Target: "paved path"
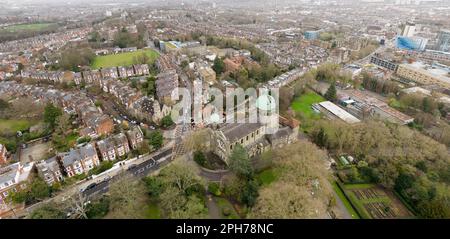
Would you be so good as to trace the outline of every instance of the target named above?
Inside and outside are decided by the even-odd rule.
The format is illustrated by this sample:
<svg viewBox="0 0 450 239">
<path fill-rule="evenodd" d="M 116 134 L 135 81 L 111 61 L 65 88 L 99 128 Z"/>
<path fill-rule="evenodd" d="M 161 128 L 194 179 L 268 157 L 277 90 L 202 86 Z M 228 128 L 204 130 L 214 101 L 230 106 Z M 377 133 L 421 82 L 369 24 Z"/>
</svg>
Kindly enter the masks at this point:
<svg viewBox="0 0 450 239">
<path fill-rule="evenodd" d="M 340 218 L 338 219 L 352 219 L 352 217 L 350 213 L 348 211 L 341 199 L 333 189 L 334 198 L 335 196 L 336 200 L 336 207 L 339 209 L 340 213 Z"/>
<path fill-rule="evenodd" d="M 221 213 L 220 209 L 217 204 L 215 200 L 213 195 L 208 192 L 207 195 L 207 204 L 209 216 L 210 219 L 221 219 Z"/>
</svg>

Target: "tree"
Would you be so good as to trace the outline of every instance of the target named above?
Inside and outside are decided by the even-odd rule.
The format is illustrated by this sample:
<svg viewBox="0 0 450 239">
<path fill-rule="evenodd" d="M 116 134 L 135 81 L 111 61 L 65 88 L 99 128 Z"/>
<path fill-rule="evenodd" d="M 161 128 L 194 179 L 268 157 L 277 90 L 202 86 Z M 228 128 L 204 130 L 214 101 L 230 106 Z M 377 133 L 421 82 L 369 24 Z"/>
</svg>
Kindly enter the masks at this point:
<svg viewBox="0 0 450 239">
<path fill-rule="evenodd" d="M 325 98 L 328 100 L 333 102 L 336 101 L 337 97 L 336 86 L 335 87 L 335 82 L 332 82 L 325 95 Z"/>
<path fill-rule="evenodd" d="M 177 189 L 182 193 L 187 194 L 189 189 L 202 183 L 196 173 L 198 171 L 190 165 L 178 163 L 176 163 L 162 170 L 160 174 L 161 178 L 165 185 L 171 185 Z"/>
<path fill-rule="evenodd" d="M 162 191 L 159 195 L 159 199 L 161 207 L 169 218 L 205 218 L 207 215 L 207 209 L 204 203 L 200 200 L 199 195 L 203 195 L 205 192 L 200 190 L 204 188 L 203 182 L 197 175 L 196 169 L 189 165 L 185 164 L 175 163 L 164 169 L 163 169 L 158 177 L 162 181 L 161 187 Z"/>
<path fill-rule="evenodd" d="M 91 32 L 88 36 L 88 42 L 101 42 L 102 40 L 101 36 L 100 36 L 99 32 L 95 31 L 93 32 Z"/>
<path fill-rule="evenodd" d="M 155 84 L 156 78 L 153 76 L 149 76 L 151 77 L 147 78 L 147 95 L 152 96 L 154 96 L 156 92 L 156 88 Z"/>
<path fill-rule="evenodd" d="M 163 190 L 163 184 L 162 180 L 158 177 L 147 177 L 143 179 L 146 186 L 147 186 L 147 190 L 150 196 L 155 197 L 159 197 L 159 196 Z"/>
<path fill-rule="evenodd" d="M 86 214 L 89 219 L 100 219 L 105 217 L 109 211 L 110 201 L 108 197 L 103 197 L 98 200 L 88 204 L 87 207 Z"/>
<path fill-rule="evenodd" d="M 220 184 L 216 182 L 210 182 L 208 185 L 208 191 L 214 195 L 216 196 L 220 196 L 221 195 L 221 191 Z"/>
<path fill-rule="evenodd" d="M 62 53 L 61 58 L 58 64 L 60 68 L 64 70 L 68 70 L 78 72 L 80 71 L 80 66 L 84 66 L 89 65 L 94 58 L 95 56 L 94 52 L 89 48 L 81 48 L 77 49 L 73 48 L 69 48 Z"/>
<path fill-rule="evenodd" d="M 311 218 L 319 218 L 326 213 L 326 205 L 315 199 L 310 193 L 308 188 L 296 185 L 291 182 L 275 182 L 262 190 L 256 204 L 252 209 L 248 216 L 249 218 L 268 219 L 287 219 L 300 218 L 304 219 Z"/>
<path fill-rule="evenodd" d="M 203 152 L 201 151 L 197 151 L 195 152 L 194 153 L 194 161 L 201 166 L 205 166 L 206 162 L 206 158 Z"/>
<path fill-rule="evenodd" d="M 8 108 L 10 107 L 8 106 L 10 106 L 8 102 L 2 99 L 0 99 L 0 111 L 2 111 Z"/>
<path fill-rule="evenodd" d="M 61 114 L 57 119 L 56 127 L 55 130 L 55 134 L 66 137 L 70 131 L 71 126 L 70 128 L 71 123 L 70 120 L 70 116 L 66 114 Z"/>
<path fill-rule="evenodd" d="M 280 104 L 280 110 L 283 112 L 287 111 L 291 104 L 294 98 L 294 94 L 292 89 L 287 87 L 281 87 L 279 93 L 279 97 L 280 101 L 279 106 Z"/>
<path fill-rule="evenodd" d="M 50 129 L 54 129 L 57 124 L 57 121 L 58 117 L 62 115 L 62 111 L 60 108 L 56 107 L 51 103 L 48 103 L 44 110 L 44 122 L 47 123 L 50 128 Z"/>
<path fill-rule="evenodd" d="M 187 60 L 183 60 L 180 65 L 181 67 L 181 68 L 185 69 L 189 64 L 189 63 Z"/>
<path fill-rule="evenodd" d="M 78 192 L 78 193 L 70 198 L 70 209 L 71 213 L 70 217 L 74 219 L 88 219 L 88 214 L 87 216 L 88 209 L 88 205 L 89 203 L 86 197 L 80 192 Z"/>
<path fill-rule="evenodd" d="M 65 219 L 66 216 L 64 212 L 59 207 L 52 203 L 48 203 L 32 211 L 29 216 L 30 219 Z"/>
<path fill-rule="evenodd" d="M 36 177 L 30 185 L 29 187 L 30 189 L 30 193 L 31 197 L 37 200 L 42 200 L 49 197 L 51 194 L 51 187 L 48 186 L 45 181 L 38 177 Z"/>
<path fill-rule="evenodd" d="M 222 74 L 225 70 L 225 65 L 222 59 L 218 57 L 216 57 L 213 64 L 213 69 L 216 73 L 218 75 Z"/>
<path fill-rule="evenodd" d="M 163 136 L 161 132 L 159 131 L 154 131 L 150 133 L 149 138 L 149 143 L 153 148 L 154 149 L 158 149 L 162 147 L 163 141 Z"/>
<path fill-rule="evenodd" d="M 229 169 L 239 177 L 248 179 L 252 178 L 254 173 L 253 170 L 250 160 L 246 151 L 240 144 L 237 144 L 234 148 L 229 158 Z"/>
<path fill-rule="evenodd" d="M 115 182 L 111 184 L 109 192 L 110 206 L 110 215 L 112 218 L 133 219 L 142 218 L 142 203 L 146 200 L 144 196 L 145 188 L 144 184 L 140 181 L 134 181 L 131 175 L 121 174 Z"/>
<path fill-rule="evenodd" d="M 168 115 L 164 116 L 161 120 L 161 125 L 165 128 L 167 128 L 173 125 L 174 125 L 174 123 L 170 115 Z"/>
<path fill-rule="evenodd" d="M 261 189 L 255 204 L 248 215 L 249 218 L 320 218 L 325 216 L 333 193 L 329 181 L 330 174 L 322 164 L 327 157 L 326 153 L 317 148 L 315 145 L 306 141 L 299 141 L 299 142 L 279 148 L 273 152 L 273 169 L 277 171 L 278 175 L 277 180 Z"/>
<path fill-rule="evenodd" d="M 446 208 L 445 200 L 432 201 L 437 197 L 445 198 L 444 190 L 436 190 L 449 181 L 447 172 L 450 167 L 450 159 L 447 151 L 447 147 L 416 131 L 404 126 L 375 121 L 368 121 L 363 124 L 354 125 L 340 124 L 335 122 L 317 121 L 310 134 L 317 142 L 318 134 L 326 135 L 326 147 L 329 151 L 338 152 L 341 146 L 343 151 L 355 156 L 358 160 L 366 163 L 351 172 L 350 178 L 354 180 L 366 179 L 374 183 L 380 183 L 385 187 L 397 191 L 424 218 L 427 211 L 421 211 L 422 206 L 431 201 L 435 203 L 443 202 L 441 205 L 433 205 L 433 208 L 441 207 Z M 335 131 L 342 131 L 347 133 L 341 135 L 340 139 L 335 136 Z M 433 209 L 428 212 L 435 214 Z M 339 145 L 339 139 L 343 142 Z"/>
<path fill-rule="evenodd" d="M 211 129 L 207 128 L 205 129 L 197 130 L 193 132 L 187 137 L 183 140 L 183 143 L 186 148 L 187 149 L 191 151 L 198 152 L 206 152 L 210 150 L 211 148 L 211 140 L 212 134 Z"/>
<path fill-rule="evenodd" d="M 114 45 L 120 48 L 124 48 L 133 46 L 135 44 L 135 40 L 133 36 L 124 29 L 123 29 L 117 33 L 114 38 Z"/>
<path fill-rule="evenodd" d="M 252 207 L 255 203 L 259 194 L 258 192 L 259 186 L 257 180 L 248 180 L 246 183 L 244 188 L 243 189 L 240 201 L 250 207 Z"/>
<path fill-rule="evenodd" d="M 134 65 L 135 64 L 148 64 L 150 59 L 148 55 L 145 53 L 143 53 L 133 58 Z"/>
<path fill-rule="evenodd" d="M 173 211 L 171 213 L 168 218 L 177 219 L 203 219 L 207 218 L 208 214 L 208 211 L 203 202 L 196 196 L 189 196 L 184 206 Z"/>
<path fill-rule="evenodd" d="M 186 203 L 186 197 L 177 188 L 169 184 L 164 186 L 164 190 L 162 192 L 159 197 L 160 205 L 163 210 L 167 215 L 168 213 L 168 217 L 171 217 L 171 214 L 176 211 L 183 207 Z"/>
<path fill-rule="evenodd" d="M 160 40 L 158 39 L 154 39 L 153 42 L 155 47 L 159 49 L 160 49 Z"/>
<path fill-rule="evenodd" d="M 8 196 L 9 200 L 15 203 L 29 203 L 37 201 L 40 201 L 51 196 L 51 187 L 48 186 L 42 179 L 38 177 L 34 177 L 28 186 L 24 189 L 20 191 L 14 192 L 13 192 Z"/>
</svg>

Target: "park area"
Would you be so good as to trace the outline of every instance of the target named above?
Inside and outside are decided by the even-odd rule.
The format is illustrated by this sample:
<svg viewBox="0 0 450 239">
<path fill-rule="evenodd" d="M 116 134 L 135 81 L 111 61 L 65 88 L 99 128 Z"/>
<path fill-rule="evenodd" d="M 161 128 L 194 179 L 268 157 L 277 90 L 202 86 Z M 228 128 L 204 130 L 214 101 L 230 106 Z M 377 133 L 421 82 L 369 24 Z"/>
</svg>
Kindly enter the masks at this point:
<svg viewBox="0 0 450 239">
<path fill-rule="evenodd" d="M 261 185 L 264 186 L 270 185 L 273 182 L 278 178 L 278 172 L 271 168 L 259 172 L 256 176 L 256 178 Z"/>
<path fill-rule="evenodd" d="M 6 145 L 9 151 L 13 152 L 14 153 L 16 151 L 17 143 L 18 138 L 15 137 L 17 132 L 19 131 L 23 131 L 27 130 L 36 123 L 34 122 L 29 120 L 21 119 L 14 120 L 4 119 L 0 119 L 0 143 Z"/>
<path fill-rule="evenodd" d="M 144 50 L 138 50 L 133 52 L 129 52 L 109 55 L 101 56 L 96 56 L 93 61 L 91 65 L 92 68 L 95 69 L 111 67 L 120 66 L 130 66 L 136 64 L 135 59 L 145 54 L 148 58 L 147 64 L 152 64 L 159 57 L 159 53 L 153 50 L 146 49 Z"/>
<path fill-rule="evenodd" d="M 23 131 L 29 129 L 33 124 L 34 123 L 28 120 L 14 120 L 0 119 L 0 132 L 12 132 L 14 133 L 18 131 Z"/>
<path fill-rule="evenodd" d="M 356 210 L 360 217 L 364 219 L 382 219 L 405 218 L 413 218 L 413 214 L 409 211 L 399 198 L 390 191 L 378 185 L 372 184 L 339 184 L 339 188 L 343 190 L 344 194 L 351 204 Z"/>
<path fill-rule="evenodd" d="M 35 32 L 48 30 L 50 29 L 57 26 L 57 24 L 53 23 L 32 23 L 30 24 L 20 24 L 7 26 L 0 29 L 0 32 L 4 32 L 2 31 L 9 32 L 29 31 L 37 31 Z"/>
<path fill-rule="evenodd" d="M 296 113 L 300 113 L 302 117 L 304 117 L 308 119 L 316 119 L 320 118 L 320 115 L 315 112 L 312 108 L 312 104 L 325 101 L 325 99 L 321 96 L 313 92 L 308 92 L 298 97 L 292 102 L 291 107 Z"/>
</svg>

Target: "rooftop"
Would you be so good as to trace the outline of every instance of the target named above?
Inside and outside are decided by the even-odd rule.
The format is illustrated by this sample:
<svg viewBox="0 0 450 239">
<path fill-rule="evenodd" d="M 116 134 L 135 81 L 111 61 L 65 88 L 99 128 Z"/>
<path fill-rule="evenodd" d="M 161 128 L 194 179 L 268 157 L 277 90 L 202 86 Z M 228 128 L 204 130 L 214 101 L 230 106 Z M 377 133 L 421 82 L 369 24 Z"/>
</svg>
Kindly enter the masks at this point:
<svg viewBox="0 0 450 239">
<path fill-rule="evenodd" d="M 234 142 L 251 133 L 257 130 L 262 127 L 262 124 L 258 123 L 233 123 L 231 124 L 226 124 L 220 128 L 220 132 L 221 130 L 225 136 L 230 142 Z"/>
<path fill-rule="evenodd" d="M 348 123 L 357 123 L 361 121 L 346 111 L 339 107 L 333 103 L 329 101 L 325 101 L 318 104 L 339 118 Z"/>
</svg>

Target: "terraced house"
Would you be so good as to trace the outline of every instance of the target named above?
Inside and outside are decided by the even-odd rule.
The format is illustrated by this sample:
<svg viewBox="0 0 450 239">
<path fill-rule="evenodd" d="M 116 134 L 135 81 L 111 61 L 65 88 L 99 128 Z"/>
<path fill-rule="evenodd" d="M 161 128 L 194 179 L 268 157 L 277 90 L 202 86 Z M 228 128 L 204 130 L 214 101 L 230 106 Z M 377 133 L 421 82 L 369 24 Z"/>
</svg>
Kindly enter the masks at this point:
<svg viewBox="0 0 450 239">
<path fill-rule="evenodd" d="M 13 164 L 0 168 L 0 217 L 5 217 L 11 214 L 13 209 L 13 205 L 8 202 L 8 197 L 12 192 L 16 192 L 25 189 L 30 178 L 34 164 L 30 163 L 23 166 L 20 162 Z M 21 208 L 24 208 L 24 204 L 18 206 Z"/>
<path fill-rule="evenodd" d="M 100 164 L 100 162 L 96 150 L 92 144 L 89 144 L 81 148 L 73 150 L 60 156 L 62 164 L 65 174 L 69 177 L 86 173 L 92 169 Z"/>
<path fill-rule="evenodd" d="M 134 126 L 136 127 L 132 127 L 126 134 L 128 138 L 130 145 L 132 149 L 136 149 L 142 144 L 143 140 L 143 133 L 140 127 Z"/>
<path fill-rule="evenodd" d="M 130 152 L 130 148 L 129 146 L 127 137 L 122 133 L 120 133 L 120 134 L 112 136 L 101 141 L 97 142 L 97 147 L 102 158 L 102 160 L 111 161 L 117 160 L 116 159 L 124 156 Z"/>
<path fill-rule="evenodd" d="M 36 167 L 38 171 L 39 176 L 49 185 L 53 185 L 54 183 L 59 182 L 63 180 L 63 172 L 59 161 L 57 156 L 44 160 L 43 160 L 36 165 Z"/>
</svg>

